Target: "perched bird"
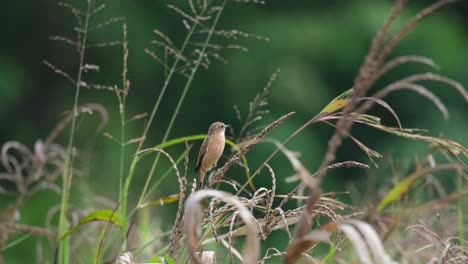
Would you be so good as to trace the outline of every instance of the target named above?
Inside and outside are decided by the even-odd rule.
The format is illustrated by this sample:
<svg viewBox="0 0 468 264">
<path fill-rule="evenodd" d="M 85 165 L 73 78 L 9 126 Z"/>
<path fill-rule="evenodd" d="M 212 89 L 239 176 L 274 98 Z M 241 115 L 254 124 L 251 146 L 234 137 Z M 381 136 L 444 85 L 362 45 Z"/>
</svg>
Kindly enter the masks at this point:
<svg viewBox="0 0 468 264">
<path fill-rule="evenodd" d="M 198 190 L 203 186 L 205 174 L 211 169 L 216 166 L 219 159 L 223 152 L 225 144 L 225 130 L 228 126 L 221 122 L 214 122 L 209 128 L 207 136 L 204 140 L 200 149 L 196 167 L 195 172 L 199 172 L 199 177 Z"/>
</svg>

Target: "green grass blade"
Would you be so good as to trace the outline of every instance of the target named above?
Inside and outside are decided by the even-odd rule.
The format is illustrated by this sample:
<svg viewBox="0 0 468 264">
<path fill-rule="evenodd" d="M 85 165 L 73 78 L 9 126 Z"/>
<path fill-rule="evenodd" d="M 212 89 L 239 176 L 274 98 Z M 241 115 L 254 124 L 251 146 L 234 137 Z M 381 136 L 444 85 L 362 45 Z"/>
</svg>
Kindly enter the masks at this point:
<svg viewBox="0 0 468 264">
<path fill-rule="evenodd" d="M 123 219 L 118 212 L 112 210 L 108 210 L 104 209 L 106 210 L 99 210 L 92 212 L 86 216 L 81 219 L 77 225 L 69 230 L 64 234 L 62 235 L 61 240 L 65 239 L 67 236 L 76 231 L 85 224 L 96 221 L 103 221 L 110 222 L 117 226 L 122 226 L 123 220 Z"/>
</svg>

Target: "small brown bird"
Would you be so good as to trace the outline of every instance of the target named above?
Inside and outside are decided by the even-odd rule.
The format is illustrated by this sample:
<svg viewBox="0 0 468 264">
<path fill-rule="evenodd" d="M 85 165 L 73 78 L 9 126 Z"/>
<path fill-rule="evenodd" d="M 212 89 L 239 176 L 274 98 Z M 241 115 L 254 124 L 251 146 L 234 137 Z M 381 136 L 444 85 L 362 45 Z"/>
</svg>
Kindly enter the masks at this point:
<svg viewBox="0 0 468 264">
<path fill-rule="evenodd" d="M 223 152 L 225 144 L 225 130 L 228 126 L 221 122 L 214 122 L 209 128 L 207 137 L 204 140 L 200 149 L 196 167 L 195 172 L 199 172 L 199 177 L 198 190 L 203 186 L 205 174 L 211 169 L 216 166 L 219 159 Z"/>
</svg>

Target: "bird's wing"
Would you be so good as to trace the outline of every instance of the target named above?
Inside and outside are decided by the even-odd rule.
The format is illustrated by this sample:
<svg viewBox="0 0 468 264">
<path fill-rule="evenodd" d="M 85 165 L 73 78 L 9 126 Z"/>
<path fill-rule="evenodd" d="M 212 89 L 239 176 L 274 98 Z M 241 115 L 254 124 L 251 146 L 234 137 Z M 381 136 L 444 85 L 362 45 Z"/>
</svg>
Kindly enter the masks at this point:
<svg viewBox="0 0 468 264">
<path fill-rule="evenodd" d="M 207 148 L 209 140 L 209 139 L 208 135 L 204 140 L 201 147 L 200 148 L 199 157 L 198 155 L 197 165 L 195 171 L 196 172 L 198 172 L 202 164 L 202 162 L 206 153 Z"/>
</svg>

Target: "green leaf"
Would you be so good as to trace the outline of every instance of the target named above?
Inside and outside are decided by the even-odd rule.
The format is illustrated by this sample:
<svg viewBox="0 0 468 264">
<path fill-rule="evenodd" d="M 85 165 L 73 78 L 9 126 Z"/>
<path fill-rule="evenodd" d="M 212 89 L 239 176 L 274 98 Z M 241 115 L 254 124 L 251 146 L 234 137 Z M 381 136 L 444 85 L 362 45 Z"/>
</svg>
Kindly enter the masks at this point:
<svg viewBox="0 0 468 264">
<path fill-rule="evenodd" d="M 325 114 L 334 112 L 344 107 L 349 101 L 348 99 L 344 99 L 352 93 L 353 89 L 351 88 L 341 94 L 332 100 L 321 112 L 321 113 Z"/>
<path fill-rule="evenodd" d="M 28 233 L 16 239 L 15 239 L 7 244 L 3 245 L 3 247 L 0 247 L 0 252 L 2 252 L 9 248 L 21 243 L 23 241 L 32 236 L 32 233 Z"/>
<path fill-rule="evenodd" d="M 329 113 L 334 112 L 344 107 L 349 101 L 348 99 L 336 99 L 338 100 L 334 100 L 327 105 L 321 112 L 324 113 Z"/>
<path fill-rule="evenodd" d="M 378 206 L 377 211 L 380 212 L 390 203 L 394 201 L 400 197 L 408 191 L 410 187 L 414 182 L 416 180 L 422 175 L 418 173 L 414 173 L 393 187 L 385 196 L 381 201 Z"/>
<path fill-rule="evenodd" d="M 377 210 L 380 213 L 386 206 L 400 197 L 406 193 L 414 182 L 420 178 L 428 174 L 438 171 L 448 170 L 459 169 L 459 164 L 455 163 L 453 164 L 445 164 L 434 167 L 422 169 L 414 172 L 405 179 L 393 187 L 385 196 L 378 205 Z"/>
<path fill-rule="evenodd" d="M 434 146 L 437 146 L 448 149 L 452 151 L 454 155 L 462 154 L 466 157 L 468 157 L 468 149 L 459 143 L 454 141 L 443 138 L 432 137 L 430 136 L 426 136 L 418 134 L 413 134 L 413 132 L 419 131 L 416 129 L 397 129 L 378 124 L 366 123 L 368 125 L 377 129 L 399 136 L 415 140 L 423 141 L 428 143 Z"/>
<path fill-rule="evenodd" d="M 168 264 L 176 264 L 176 263 L 171 257 L 166 254 L 164 255 L 165 257 L 165 259 Z"/>
<path fill-rule="evenodd" d="M 178 194 L 174 194 L 158 199 L 154 200 L 150 202 L 145 203 L 138 206 L 138 208 L 145 208 L 158 205 L 160 206 L 178 201 L 179 200 L 179 196 Z"/>
<path fill-rule="evenodd" d="M 363 122 L 376 125 L 380 125 L 381 123 L 380 118 L 375 116 L 364 114 L 359 114 L 354 116 L 359 120 L 363 121 Z"/>
<path fill-rule="evenodd" d="M 95 221 L 99 221 L 110 222 L 114 224 L 119 227 L 122 226 L 123 219 L 118 212 L 111 210 L 103 209 L 105 210 L 99 210 L 92 212 L 86 216 L 81 219 L 77 225 L 66 232 L 61 238 L 61 240 L 62 240 L 85 224 Z"/>
</svg>

